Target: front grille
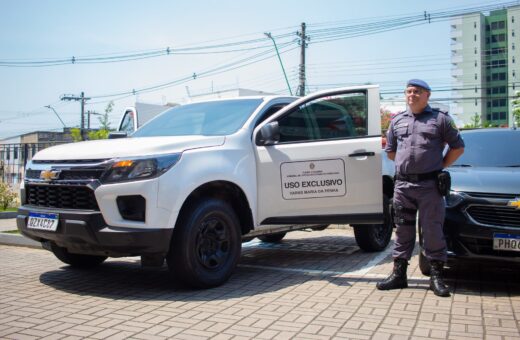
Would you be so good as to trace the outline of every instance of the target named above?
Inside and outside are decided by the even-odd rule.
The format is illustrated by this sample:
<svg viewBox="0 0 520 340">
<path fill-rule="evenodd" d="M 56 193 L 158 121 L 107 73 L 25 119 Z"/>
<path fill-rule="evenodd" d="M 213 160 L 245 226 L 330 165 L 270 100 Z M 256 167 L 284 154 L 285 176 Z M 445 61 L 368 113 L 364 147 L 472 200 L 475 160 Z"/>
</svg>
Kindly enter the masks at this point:
<svg viewBox="0 0 520 340">
<path fill-rule="evenodd" d="M 516 227 L 520 228 L 520 210 L 514 207 L 500 206 L 473 205 L 467 209 L 467 213 L 476 221 L 481 224 L 496 226 L 509 227 Z"/>
<path fill-rule="evenodd" d="M 26 197 L 28 204 L 40 207 L 61 208 L 68 209 L 94 210 L 98 211 L 99 208 L 93 192 L 90 188 L 84 185 L 69 185 L 65 186 L 53 185 L 26 185 Z"/>
<path fill-rule="evenodd" d="M 61 170 L 58 180 L 70 180 L 68 181 L 77 180 L 90 180 L 99 179 L 102 175 L 106 168 L 72 168 L 74 169 Z M 26 172 L 26 179 L 40 179 L 40 175 L 43 170 L 36 170 L 28 169 Z"/>
<path fill-rule="evenodd" d="M 63 170 L 60 175 L 60 180 L 84 180 L 99 179 L 104 171 L 104 169 L 75 169 L 71 170 Z"/>
<path fill-rule="evenodd" d="M 520 195 L 511 194 L 491 193 L 470 192 L 464 192 L 468 195 L 472 197 L 479 198 L 501 199 L 514 199 Z"/>
<path fill-rule="evenodd" d="M 519 257 L 520 253 L 514 251 L 494 250 L 493 247 L 493 240 L 489 239 L 483 239 L 467 237 L 461 237 L 460 240 L 465 247 L 471 252 L 478 255 L 498 256 L 505 257 Z"/>
<path fill-rule="evenodd" d="M 74 160 L 32 160 L 32 163 L 37 164 L 95 164 L 104 162 L 108 160 L 109 159 L 78 159 Z"/>
</svg>

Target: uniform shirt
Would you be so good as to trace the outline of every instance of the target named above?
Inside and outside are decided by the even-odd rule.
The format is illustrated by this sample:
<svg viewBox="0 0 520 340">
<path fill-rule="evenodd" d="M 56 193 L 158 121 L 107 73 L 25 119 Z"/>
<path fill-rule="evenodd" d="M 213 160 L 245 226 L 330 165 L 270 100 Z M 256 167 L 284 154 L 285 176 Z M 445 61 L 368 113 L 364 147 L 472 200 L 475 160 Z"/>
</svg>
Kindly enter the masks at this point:
<svg viewBox="0 0 520 340">
<path fill-rule="evenodd" d="M 409 108 L 405 111 L 395 116 L 392 121 L 387 132 L 387 143 L 385 149 L 386 152 L 396 152 L 395 160 L 396 173 L 405 175 L 412 174 L 421 174 L 441 170 L 443 162 L 443 151 L 446 144 L 451 148 L 457 148 L 464 147 L 464 143 L 451 117 L 446 113 L 432 108 L 428 105 L 421 114 L 414 115 Z"/>
</svg>

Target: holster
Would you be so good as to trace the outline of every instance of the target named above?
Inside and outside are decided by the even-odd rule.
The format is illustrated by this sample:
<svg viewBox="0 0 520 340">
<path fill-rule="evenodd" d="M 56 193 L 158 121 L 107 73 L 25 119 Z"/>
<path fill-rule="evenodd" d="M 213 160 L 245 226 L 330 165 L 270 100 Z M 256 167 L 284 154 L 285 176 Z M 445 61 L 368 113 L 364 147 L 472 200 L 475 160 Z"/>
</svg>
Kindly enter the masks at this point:
<svg viewBox="0 0 520 340">
<path fill-rule="evenodd" d="M 440 171 L 437 176 L 437 185 L 439 192 L 442 196 L 446 196 L 449 194 L 451 187 L 451 177 L 449 172 L 447 171 Z"/>
</svg>

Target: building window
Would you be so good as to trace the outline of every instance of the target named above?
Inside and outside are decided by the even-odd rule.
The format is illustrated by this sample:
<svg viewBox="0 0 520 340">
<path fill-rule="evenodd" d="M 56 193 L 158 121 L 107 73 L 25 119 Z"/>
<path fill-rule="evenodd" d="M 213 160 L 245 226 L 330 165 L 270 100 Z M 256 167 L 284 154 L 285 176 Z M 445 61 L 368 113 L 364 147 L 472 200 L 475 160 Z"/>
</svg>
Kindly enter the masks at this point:
<svg viewBox="0 0 520 340">
<path fill-rule="evenodd" d="M 474 54 L 477 54 L 477 48 L 474 49 Z"/>
<path fill-rule="evenodd" d="M 506 112 L 500 112 L 500 120 L 505 120 L 506 118 Z"/>
<path fill-rule="evenodd" d="M 475 59 L 474 66 L 477 67 L 477 61 Z"/>
<path fill-rule="evenodd" d="M 476 22 L 474 22 L 474 28 L 478 27 L 476 26 Z"/>
<path fill-rule="evenodd" d="M 479 92 L 478 91 L 478 89 L 476 85 L 474 91 L 475 89 L 475 93 Z"/>
<path fill-rule="evenodd" d="M 475 106 L 477 106 L 478 105 L 477 100 L 477 98 L 475 98 Z"/>
<path fill-rule="evenodd" d="M 475 74 L 474 77 L 475 80 L 477 80 L 477 74 Z"/>
<path fill-rule="evenodd" d="M 477 35 L 475 33 L 474 37 L 474 41 L 477 41 Z"/>
<path fill-rule="evenodd" d="M 490 31 L 490 26 L 488 23 L 486 26 L 486 31 Z"/>
<path fill-rule="evenodd" d="M 512 56 L 512 63 L 515 63 L 515 58 L 516 57 Z"/>
<path fill-rule="evenodd" d="M 516 36 L 515 35 L 515 33 L 513 29 L 511 32 L 512 33 L 512 37 Z"/>
<path fill-rule="evenodd" d="M 515 77 L 516 77 L 516 73 L 514 69 L 512 72 L 512 76 Z"/>
<path fill-rule="evenodd" d="M 487 114 L 487 115 L 486 117 L 489 122 L 491 119 L 491 114 Z"/>
</svg>

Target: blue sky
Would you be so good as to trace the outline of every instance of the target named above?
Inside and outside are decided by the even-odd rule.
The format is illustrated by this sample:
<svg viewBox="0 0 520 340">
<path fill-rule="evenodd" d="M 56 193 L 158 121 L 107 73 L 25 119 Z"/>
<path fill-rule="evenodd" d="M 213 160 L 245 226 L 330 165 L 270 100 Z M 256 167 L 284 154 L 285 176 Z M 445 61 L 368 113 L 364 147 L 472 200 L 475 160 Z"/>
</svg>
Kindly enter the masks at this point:
<svg viewBox="0 0 520 340">
<path fill-rule="evenodd" d="M 159 49 L 194 47 L 265 38 L 265 50 L 272 47 L 262 32 L 271 32 L 275 35 L 296 32 L 303 21 L 310 29 L 331 29 L 348 25 L 363 24 L 448 9 L 456 9 L 506 2 L 477 0 L 399 1 L 328 1 L 289 0 L 239 1 L 226 0 L 156 1 L 113 0 L 109 1 L 5 0 L 0 13 L 0 61 L 42 60 L 120 54 Z M 100 97 L 166 83 L 253 55 L 261 50 L 197 55 L 172 55 L 117 63 L 71 64 L 48 67 L 0 67 L 0 139 L 36 130 L 59 130 L 62 124 L 45 105 L 53 105 L 67 126 L 78 126 L 80 122 L 80 103 L 60 101 L 60 95 L 82 93 L 92 97 L 85 109 L 103 113 L 109 100 L 116 99 L 111 121 L 114 128 L 124 108 L 137 100 L 148 103 L 186 102 L 188 92 L 195 94 L 240 87 L 284 94 L 288 93 L 278 60 L 274 54 L 268 59 L 226 72 L 182 82 L 178 85 L 132 96 Z M 388 94 L 400 90 L 407 79 L 414 77 L 424 78 L 434 87 L 447 87 L 450 83 L 449 21 L 444 21 L 353 38 L 320 42 L 312 36 L 307 50 L 307 77 L 308 91 L 350 84 L 381 83 L 381 91 Z M 299 51 L 294 43 L 286 48 L 295 48 L 281 55 L 293 91 L 298 85 L 297 74 Z M 276 41 L 280 44 L 297 39 L 294 34 Z M 98 125 L 94 118 L 92 126 Z"/>
</svg>

